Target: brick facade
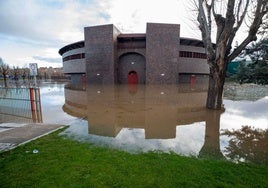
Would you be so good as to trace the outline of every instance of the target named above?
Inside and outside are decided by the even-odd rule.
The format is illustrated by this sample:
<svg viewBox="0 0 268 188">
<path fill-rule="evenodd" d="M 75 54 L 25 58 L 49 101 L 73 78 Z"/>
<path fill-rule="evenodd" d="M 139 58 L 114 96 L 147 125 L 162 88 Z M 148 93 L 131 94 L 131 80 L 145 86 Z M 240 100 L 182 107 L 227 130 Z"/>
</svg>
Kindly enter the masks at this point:
<svg viewBox="0 0 268 188">
<path fill-rule="evenodd" d="M 173 84 L 177 83 L 178 64 L 179 52 L 179 37 L 180 29 L 179 25 L 173 24 L 159 24 L 147 23 L 146 42 L 146 84 Z"/>
<path fill-rule="evenodd" d="M 137 73 L 138 77 L 138 83 L 141 84 L 145 84 L 145 77 L 146 79 L 145 73 L 146 65 L 146 61 L 145 57 L 137 53 L 127 53 L 127 54 L 120 56 L 118 63 L 118 83 L 123 84 L 127 84 L 128 76 L 128 75 L 131 71 L 135 71 Z"/>
<path fill-rule="evenodd" d="M 87 82 L 97 84 L 114 84 L 117 76 L 115 74 L 115 67 L 117 50 L 116 46 L 117 36 L 121 33 L 112 25 L 102 25 L 104 26 L 87 27 L 84 29 L 85 41 L 85 52 L 86 66 Z"/>
<path fill-rule="evenodd" d="M 148 23 L 146 33 L 144 34 L 122 34 L 113 24 L 89 27 L 84 27 L 84 41 L 77 42 L 63 47 L 59 51 L 63 58 L 63 67 L 64 73 L 73 75 L 72 77 L 77 80 L 77 74 L 86 74 L 87 78 L 87 83 L 94 84 L 124 84 L 128 83 L 128 76 L 132 71 L 136 74 L 138 79 L 137 83 L 142 84 L 175 84 L 179 82 L 189 82 L 191 75 L 207 75 L 209 72 L 209 68 L 206 62 L 206 55 L 202 41 L 194 39 L 180 38 L 180 25 L 176 24 L 170 24 Z"/>
</svg>

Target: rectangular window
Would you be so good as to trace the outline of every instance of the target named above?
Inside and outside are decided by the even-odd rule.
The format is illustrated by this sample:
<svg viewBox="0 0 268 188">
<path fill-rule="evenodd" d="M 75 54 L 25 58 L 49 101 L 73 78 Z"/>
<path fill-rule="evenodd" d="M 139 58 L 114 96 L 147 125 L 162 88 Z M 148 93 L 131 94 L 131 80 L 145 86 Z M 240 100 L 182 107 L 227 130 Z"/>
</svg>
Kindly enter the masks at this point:
<svg viewBox="0 0 268 188">
<path fill-rule="evenodd" d="M 63 62 L 70 60 L 77 59 L 81 59 L 85 58 L 85 53 L 80 53 L 82 54 L 76 54 L 68 56 L 64 58 L 63 57 Z"/>
<path fill-rule="evenodd" d="M 192 58 L 192 52 L 186 51 L 180 51 L 180 57 Z"/>
</svg>

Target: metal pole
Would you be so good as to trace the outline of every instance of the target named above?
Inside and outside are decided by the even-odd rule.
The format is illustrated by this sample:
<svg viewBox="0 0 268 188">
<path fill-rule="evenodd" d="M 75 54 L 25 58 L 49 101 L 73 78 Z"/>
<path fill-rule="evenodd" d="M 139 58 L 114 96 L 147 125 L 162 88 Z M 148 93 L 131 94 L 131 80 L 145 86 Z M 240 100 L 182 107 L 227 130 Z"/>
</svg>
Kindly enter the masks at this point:
<svg viewBox="0 0 268 188">
<path fill-rule="evenodd" d="M 30 88 L 29 92 L 30 90 L 30 101 L 31 105 L 32 117 L 34 123 L 36 123 L 36 112 L 35 99 L 35 95 L 34 88 Z"/>
</svg>

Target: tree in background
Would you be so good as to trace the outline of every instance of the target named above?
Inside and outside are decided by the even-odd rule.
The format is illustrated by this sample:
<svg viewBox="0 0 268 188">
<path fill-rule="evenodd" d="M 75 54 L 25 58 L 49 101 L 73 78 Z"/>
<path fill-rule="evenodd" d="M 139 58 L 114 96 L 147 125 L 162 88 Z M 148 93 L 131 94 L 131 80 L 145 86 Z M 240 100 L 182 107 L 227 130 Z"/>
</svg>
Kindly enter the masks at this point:
<svg viewBox="0 0 268 188">
<path fill-rule="evenodd" d="M 13 66 L 12 72 L 13 76 L 14 81 L 15 80 L 18 80 L 19 78 L 20 72 L 20 68 L 17 66 Z"/>
<path fill-rule="evenodd" d="M 7 87 L 7 78 L 9 70 L 9 65 L 3 62 L 2 58 L 0 56 L 0 71 L 3 76 L 4 80 L 5 87 Z"/>
<path fill-rule="evenodd" d="M 30 73 L 29 68 L 25 68 L 27 67 L 23 68 L 22 69 L 22 77 L 24 82 L 26 78 L 27 80 L 29 77 L 29 71 Z"/>
<path fill-rule="evenodd" d="M 251 61 L 252 62 L 248 64 L 244 63 L 241 63 L 238 70 L 237 78 L 241 84 L 245 83 L 268 84 L 268 37 L 256 42 L 252 43 L 251 45 L 247 47 L 242 51 L 241 56 L 242 58 L 246 58 L 249 57 Z"/>
<path fill-rule="evenodd" d="M 240 54 L 243 49 L 251 42 L 257 40 L 258 31 L 265 32 L 264 30 L 267 29 L 267 22 L 268 2 L 267 0 L 230 0 L 226 1 L 206 0 L 195 0 L 195 2 L 198 12 L 197 18 L 202 36 L 207 55 L 207 61 L 210 69 L 208 93 L 206 106 L 210 109 L 221 109 L 222 105 L 222 100 L 223 88 L 225 81 L 227 66 L 227 64 Z M 246 36 L 242 42 L 233 49 L 232 47 L 233 41 L 239 29 L 245 20 L 249 28 Z M 213 29 L 214 25 L 216 29 L 215 46 L 212 41 Z"/>
</svg>

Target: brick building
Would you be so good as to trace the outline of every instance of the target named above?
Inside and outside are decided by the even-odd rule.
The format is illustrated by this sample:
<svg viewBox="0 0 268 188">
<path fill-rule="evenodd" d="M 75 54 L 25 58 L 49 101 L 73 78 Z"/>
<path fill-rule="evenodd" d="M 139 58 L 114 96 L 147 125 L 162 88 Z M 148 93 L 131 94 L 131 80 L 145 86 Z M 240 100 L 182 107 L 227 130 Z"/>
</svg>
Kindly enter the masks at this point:
<svg viewBox="0 0 268 188">
<path fill-rule="evenodd" d="M 87 81 L 87 83 L 100 84 L 124 84 L 128 83 L 151 84 L 173 84 L 181 82 L 189 82 L 194 77 L 195 82 L 202 82 L 206 80 L 209 72 L 209 68 L 206 62 L 206 55 L 203 42 L 199 40 L 180 37 L 180 25 L 172 24 L 147 23 L 146 34 L 122 34 L 113 24 L 89 27 L 84 27 L 84 41 L 81 41 L 67 45 L 60 49 L 59 52 L 63 59 L 63 70 L 65 74 L 70 74 L 72 82 L 76 82 Z"/>
</svg>

